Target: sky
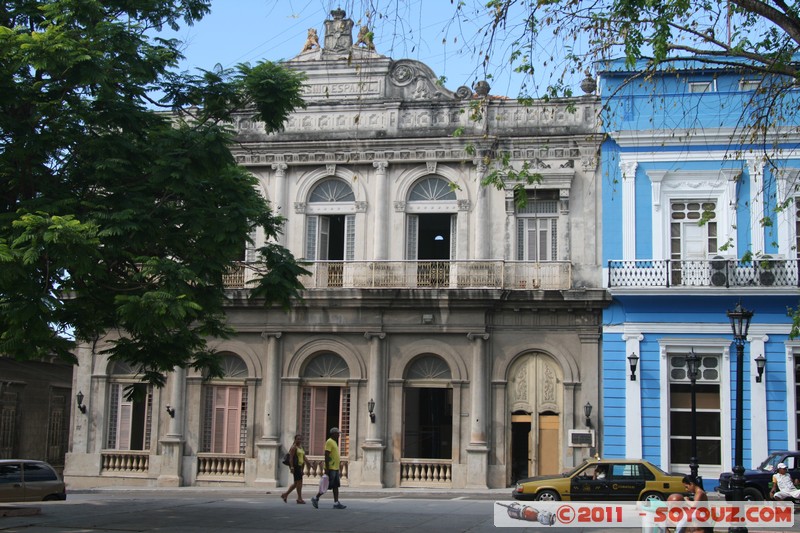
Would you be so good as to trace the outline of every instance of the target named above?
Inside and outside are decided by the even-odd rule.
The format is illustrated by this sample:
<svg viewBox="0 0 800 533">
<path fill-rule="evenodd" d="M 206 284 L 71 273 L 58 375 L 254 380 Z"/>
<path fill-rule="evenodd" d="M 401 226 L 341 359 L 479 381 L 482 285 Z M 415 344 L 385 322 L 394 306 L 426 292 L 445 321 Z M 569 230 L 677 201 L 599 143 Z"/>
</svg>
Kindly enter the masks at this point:
<svg viewBox="0 0 800 533">
<path fill-rule="evenodd" d="M 184 54 L 186 58 L 181 65 L 182 70 L 204 69 L 211 70 L 218 64 L 224 67 L 231 67 L 244 62 L 254 64 L 262 60 L 276 61 L 291 58 L 299 54 L 305 42 L 309 28 L 316 28 L 321 44 L 324 38 L 324 20 L 329 19 L 331 10 L 341 6 L 355 22 L 354 37 L 364 16 L 364 4 L 372 4 L 376 9 L 371 22 L 377 52 L 395 59 L 417 59 L 428 65 L 438 77 L 444 77 L 446 87 L 454 91 L 461 85 L 473 86 L 474 82 L 488 78 L 479 61 L 483 19 L 476 13 L 464 12 L 460 18 L 454 18 L 455 8 L 451 0 L 212 0 L 210 14 L 193 26 L 185 26 L 173 35 L 185 43 Z M 499 59 L 489 70 L 492 94 L 518 96 L 521 79 L 512 74 Z"/>
</svg>

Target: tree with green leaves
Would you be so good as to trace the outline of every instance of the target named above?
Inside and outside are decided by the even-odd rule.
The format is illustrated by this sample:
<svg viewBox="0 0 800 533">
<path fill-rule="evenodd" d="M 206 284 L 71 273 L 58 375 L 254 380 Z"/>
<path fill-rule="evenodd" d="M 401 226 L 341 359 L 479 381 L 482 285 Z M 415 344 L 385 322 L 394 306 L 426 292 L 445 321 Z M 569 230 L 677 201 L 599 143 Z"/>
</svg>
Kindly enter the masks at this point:
<svg viewBox="0 0 800 533">
<path fill-rule="evenodd" d="M 159 29 L 193 23 L 208 13 L 210 0 L 13 0 L 0 4 L 0 330 L 0 354 L 20 359 L 58 356 L 72 361 L 76 343 L 92 343 L 110 331 L 115 339 L 107 350 L 111 358 L 128 362 L 149 384 L 160 385 L 174 367 L 192 367 L 217 375 L 220 366 L 206 339 L 229 336 L 224 313 L 225 294 L 223 276 L 243 252 L 252 230 L 260 226 L 271 243 L 281 230 L 282 220 L 270 211 L 269 203 L 256 191 L 256 179 L 236 164 L 229 149 L 234 134 L 226 124 L 233 113 L 248 110 L 271 131 L 280 130 L 290 111 L 304 104 L 300 96 L 303 76 L 269 62 L 190 74 L 176 72 L 180 42 L 157 37 Z M 287 306 L 302 287 L 297 279 L 304 271 L 287 250 L 272 243 L 258 249 L 264 270 L 251 294 L 266 304 Z"/>
</svg>

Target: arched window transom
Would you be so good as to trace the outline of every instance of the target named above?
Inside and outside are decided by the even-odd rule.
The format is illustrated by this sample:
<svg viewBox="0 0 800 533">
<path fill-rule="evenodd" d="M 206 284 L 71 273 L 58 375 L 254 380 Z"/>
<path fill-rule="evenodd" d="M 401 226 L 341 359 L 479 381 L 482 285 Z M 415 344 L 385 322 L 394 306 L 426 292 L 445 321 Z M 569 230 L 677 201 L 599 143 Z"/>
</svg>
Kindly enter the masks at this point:
<svg viewBox="0 0 800 533">
<path fill-rule="evenodd" d="M 309 203 L 322 202 L 355 202 L 355 196 L 352 189 L 349 184 L 340 179 L 327 179 L 315 186 L 309 197 Z"/>
<path fill-rule="evenodd" d="M 421 180 L 412 187 L 409 194 L 409 201 L 453 201 L 457 200 L 452 184 L 443 178 L 435 177 L 428 177 Z"/>
<path fill-rule="evenodd" d="M 406 372 L 406 379 L 451 379 L 452 375 L 449 367 L 443 359 L 434 355 L 427 355 L 418 358 L 411 363 Z"/>
<path fill-rule="evenodd" d="M 324 353 L 315 357 L 308 363 L 303 374 L 304 378 L 336 378 L 341 379 L 350 377 L 349 369 L 346 363 L 339 355 L 332 353 Z"/>
</svg>

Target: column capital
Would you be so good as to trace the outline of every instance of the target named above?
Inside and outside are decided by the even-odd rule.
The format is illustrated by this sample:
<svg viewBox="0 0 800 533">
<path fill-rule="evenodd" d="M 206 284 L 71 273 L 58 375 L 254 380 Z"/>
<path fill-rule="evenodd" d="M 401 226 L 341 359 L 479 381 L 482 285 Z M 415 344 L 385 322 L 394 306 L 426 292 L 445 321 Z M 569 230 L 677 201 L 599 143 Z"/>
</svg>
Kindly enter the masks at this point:
<svg viewBox="0 0 800 533">
<path fill-rule="evenodd" d="M 389 165 L 389 161 L 373 161 L 373 166 L 377 171 L 379 173 L 384 173 Z"/>
<path fill-rule="evenodd" d="M 268 340 L 270 336 L 271 337 L 275 337 L 273 338 L 278 339 L 282 336 L 282 332 L 268 331 L 263 331 L 261 334 L 262 339 Z"/>
<path fill-rule="evenodd" d="M 381 340 L 385 339 L 387 333 L 383 332 L 365 332 L 364 335 L 365 339 L 370 340 L 374 338 Z"/>
<path fill-rule="evenodd" d="M 277 163 L 273 163 L 271 166 L 272 169 L 275 170 L 277 175 L 279 176 L 283 176 L 288 168 L 287 164 L 283 162 L 279 162 Z"/>
<path fill-rule="evenodd" d="M 479 340 L 487 340 L 490 338 L 490 334 L 487 332 L 469 332 L 468 334 L 467 332 L 467 337 L 470 341 Z"/>
</svg>

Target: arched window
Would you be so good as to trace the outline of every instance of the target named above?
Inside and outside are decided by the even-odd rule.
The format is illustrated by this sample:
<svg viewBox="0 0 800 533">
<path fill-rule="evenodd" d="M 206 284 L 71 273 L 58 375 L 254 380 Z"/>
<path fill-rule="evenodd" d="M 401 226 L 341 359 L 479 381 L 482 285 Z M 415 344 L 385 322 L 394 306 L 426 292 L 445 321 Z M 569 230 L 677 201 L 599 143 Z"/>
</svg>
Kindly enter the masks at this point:
<svg viewBox="0 0 800 533">
<path fill-rule="evenodd" d="M 452 373 L 446 362 L 439 356 L 432 354 L 423 354 L 412 361 L 405 371 L 404 404 L 404 421 L 403 458 L 451 459 L 453 443 L 453 400 L 452 389 L 449 382 L 452 378 Z"/>
<path fill-rule="evenodd" d="M 308 198 L 309 212 L 306 221 L 306 244 L 305 259 L 322 263 L 317 268 L 318 276 L 316 283 L 322 287 L 341 287 L 343 283 L 343 270 L 341 261 L 352 261 L 355 257 L 355 195 L 350 185 L 340 178 L 329 178 L 322 181 L 314 187 Z"/>
<path fill-rule="evenodd" d="M 231 354 L 223 354 L 221 364 L 224 373 L 222 378 L 212 380 L 203 386 L 203 429 L 201 447 L 203 452 L 234 454 L 242 454 L 246 453 L 247 435 L 247 413 L 248 391 L 245 380 L 248 376 L 247 366 L 238 356 Z"/>
<path fill-rule="evenodd" d="M 149 450 L 151 444 L 153 388 L 142 383 L 138 371 L 125 361 L 114 361 L 109 364 L 109 381 L 107 410 L 108 414 L 108 422 L 106 440 L 106 448 L 116 450 Z"/>
<path fill-rule="evenodd" d="M 422 286 L 436 286 L 447 285 L 449 281 L 449 260 L 455 257 L 457 198 L 454 185 L 446 179 L 436 176 L 426 176 L 413 185 L 408 194 L 408 202 L 406 255 L 407 259 L 425 261 L 420 267 L 418 283 Z"/>
<path fill-rule="evenodd" d="M 342 357 L 332 352 L 322 352 L 313 357 L 305 366 L 302 372 L 302 377 L 305 383 L 302 388 L 301 409 L 301 430 L 308 440 L 307 453 L 312 456 L 324 456 L 324 446 L 330 427 L 338 427 L 340 431 L 339 447 L 342 457 L 349 456 L 350 389 L 346 381 L 350 376 L 349 368 Z"/>
</svg>

